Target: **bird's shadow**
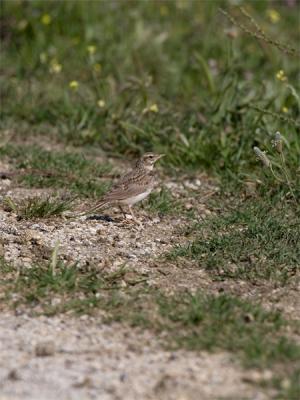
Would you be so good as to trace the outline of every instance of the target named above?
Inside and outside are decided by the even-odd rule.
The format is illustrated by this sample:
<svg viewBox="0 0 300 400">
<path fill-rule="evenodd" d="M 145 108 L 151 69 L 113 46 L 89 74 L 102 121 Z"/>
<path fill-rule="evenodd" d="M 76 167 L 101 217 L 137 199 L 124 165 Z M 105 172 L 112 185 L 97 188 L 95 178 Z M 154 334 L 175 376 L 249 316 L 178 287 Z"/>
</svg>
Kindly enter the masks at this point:
<svg viewBox="0 0 300 400">
<path fill-rule="evenodd" d="M 109 222 L 117 222 L 114 219 L 107 215 L 91 215 L 86 218 L 86 220 L 93 220 Z"/>
</svg>

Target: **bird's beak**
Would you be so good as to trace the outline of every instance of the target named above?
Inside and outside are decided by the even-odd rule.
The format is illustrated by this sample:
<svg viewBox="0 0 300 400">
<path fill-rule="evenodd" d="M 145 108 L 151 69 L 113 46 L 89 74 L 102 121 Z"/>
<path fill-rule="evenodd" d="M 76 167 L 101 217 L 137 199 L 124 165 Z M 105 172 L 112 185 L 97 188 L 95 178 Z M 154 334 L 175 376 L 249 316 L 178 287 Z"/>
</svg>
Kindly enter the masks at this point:
<svg viewBox="0 0 300 400">
<path fill-rule="evenodd" d="M 165 156 L 165 154 L 161 154 L 157 156 L 157 160 L 158 160 L 163 157 Z"/>
</svg>

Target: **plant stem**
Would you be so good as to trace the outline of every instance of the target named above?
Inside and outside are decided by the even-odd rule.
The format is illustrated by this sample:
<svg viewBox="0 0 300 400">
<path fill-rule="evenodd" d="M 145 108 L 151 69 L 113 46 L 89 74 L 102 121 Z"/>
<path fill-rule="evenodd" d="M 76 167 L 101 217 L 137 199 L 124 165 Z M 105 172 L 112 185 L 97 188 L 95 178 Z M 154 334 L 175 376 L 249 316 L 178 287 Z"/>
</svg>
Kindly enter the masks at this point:
<svg viewBox="0 0 300 400">
<path fill-rule="evenodd" d="M 286 181 L 287 184 L 290 190 L 291 194 L 296 202 L 297 204 L 297 199 L 293 190 L 292 185 L 289 178 L 287 171 L 285 159 L 283 152 L 280 152 L 280 157 L 282 165 L 282 170 L 284 174 Z"/>
</svg>

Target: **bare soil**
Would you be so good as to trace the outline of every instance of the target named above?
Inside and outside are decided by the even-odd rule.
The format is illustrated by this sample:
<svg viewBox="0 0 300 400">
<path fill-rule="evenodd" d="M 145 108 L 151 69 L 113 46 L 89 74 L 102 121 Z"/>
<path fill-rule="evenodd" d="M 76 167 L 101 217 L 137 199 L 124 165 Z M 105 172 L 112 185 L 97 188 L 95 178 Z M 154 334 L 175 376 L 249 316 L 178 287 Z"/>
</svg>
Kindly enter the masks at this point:
<svg viewBox="0 0 300 400">
<path fill-rule="evenodd" d="M 188 352 L 184 351 L 171 352 L 161 349 L 158 338 L 146 331 L 141 331 L 117 324 L 103 325 L 100 320 L 85 316 L 79 319 L 63 316 L 31 318 L 25 315 L 17 316 L 5 313 L 1 315 L 0 326 L 1 359 L 0 366 L 0 385 L 1 399 L 41 400 L 74 399 L 136 400 L 145 399 L 154 400 L 158 399 L 169 400 L 188 399 L 186 400 L 239 399 L 242 393 L 244 399 L 266 400 L 267 396 L 251 385 L 249 381 L 261 378 L 260 374 L 245 372 L 225 353 L 213 354 Z"/>
</svg>

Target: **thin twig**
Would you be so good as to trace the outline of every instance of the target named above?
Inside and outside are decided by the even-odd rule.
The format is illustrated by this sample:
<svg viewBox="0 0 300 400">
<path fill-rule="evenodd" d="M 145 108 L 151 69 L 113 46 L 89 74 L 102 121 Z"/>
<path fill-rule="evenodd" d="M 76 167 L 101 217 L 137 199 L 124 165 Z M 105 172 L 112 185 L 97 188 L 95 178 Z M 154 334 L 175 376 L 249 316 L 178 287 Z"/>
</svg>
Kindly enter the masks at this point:
<svg viewBox="0 0 300 400">
<path fill-rule="evenodd" d="M 59 241 L 57 241 L 54 248 L 52 255 L 51 262 L 51 268 L 52 276 L 53 278 L 56 274 L 57 259 L 59 246 Z"/>
<path fill-rule="evenodd" d="M 294 48 L 291 47 L 286 44 L 282 43 L 267 36 L 262 29 L 258 25 L 254 19 L 242 8 L 240 8 L 241 13 L 249 19 L 251 23 L 255 26 L 257 32 L 253 32 L 244 25 L 238 21 L 231 15 L 226 11 L 221 8 L 218 10 L 230 20 L 232 24 L 238 27 L 243 31 L 251 36 L 263 41 L 275 47 L 281 51 L 292 56 L 300 57 L 300 52 Z"/>
<path fill-rule="evenodd" d="M 297 121 L 291 118 L 283 116 L 283 115 L 276 113 L 260 107 L 249 104 L 248 106 L 252 109 L 260 112 L 263 114 L 267 114 L 275 118 L 280 119 L 285 122 L 291 124 L 292 124 L 297 127 L 300 127 L 300 122 Z"/>
<path fill-rule="evenodd" d="M 283 152 L 281 152 L 280 155 L 281 160 L 282 164 L 282 170 L 285 176 L 286 181 L 291 193 L 291 194 L 296 202 L 297 204 L 297 199 L 293 190 L 287 171 L 285 158 Z"/>
</svg>

